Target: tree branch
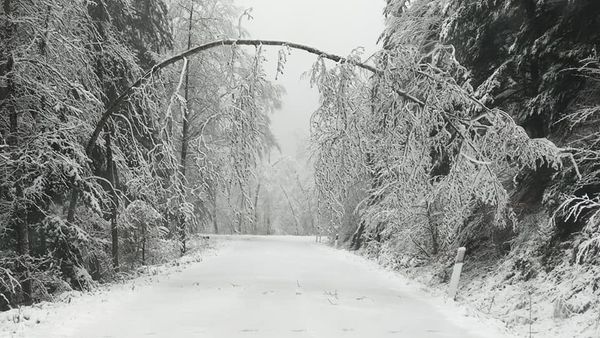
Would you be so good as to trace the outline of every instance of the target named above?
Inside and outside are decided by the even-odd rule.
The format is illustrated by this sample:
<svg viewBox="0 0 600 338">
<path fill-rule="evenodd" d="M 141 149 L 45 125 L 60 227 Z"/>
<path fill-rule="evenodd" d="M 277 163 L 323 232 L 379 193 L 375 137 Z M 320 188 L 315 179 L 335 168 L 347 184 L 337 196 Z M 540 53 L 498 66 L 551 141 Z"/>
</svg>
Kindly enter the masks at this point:
<svg viewBox="0 0 600 338">
<path fill-rule="evenodd" d="M 150 69 L 132 84 L 113 101 L 109 103 L 107 108 L 99 119 L 91 136 L 86 145 L 85 151 L 89 156 L 92 152 L 98 138 L 103 128 L 108 120 L 131 95 L 135 89 L 139 88 L 145 81 L 161 70 L 179 61 L 184 60 L 196 54 L 216 47 L 241 45 L 252 46 L 285 46 L 291 48 L 305 51 L 323 58 L 342 63 L 347 62 L 372 73 L 378 76 L 383 76 L 383 71 L 369 65 L 351 60 L 334 54 L 327 53 L 318 49 L 309 46 L 291 42 L 275 40 L 227 39 L 208 43 L 195 47 L 162 61 Z M 77 187 L 73 187 L 67 220 L 72 222 L 74 218 L 75 207 L 78 199 L 78 191 Z M 423 107 L 425 103 L 406 92 L 399 89 L 395 89 L 396 93 L 405 99 Z"/>
<path fill-rule="evenodd" d="M 226 39 L 207 43 L 190 49 L 163 61 L 154 66 L 122 93 L 117 99 L 110 103 L 98 122 L 86 146 L 86 152 L 90 154 L 95 144 L 104 125 L 112 114 L 118 110 L 121 104 L 125 102 L 137 87 L 138 89 L 143 83 L 143 82 L 159 71 L 177 62 L 206 50 L 223 46 L 234 46 L 238 45 L 255 46 L 259 46 L 263 45 L 270 46 L 286 46 L 291 48 L 305 51 L 336 62 L 347 62 L 372 73 L 379 76 L 384 72 L 370 65 L 350 60 L 334 54 L 327 53 L 318 49 L 305 45 L 291 42 L 275 40 L 254 40 L 242 39 L 238 40 L 232 39 Z M 396 93 L 409 101 L 416 103 L 420 106 L 425 106 L 422 101 L 399 89 L 395 89 Z"/>
</svg>

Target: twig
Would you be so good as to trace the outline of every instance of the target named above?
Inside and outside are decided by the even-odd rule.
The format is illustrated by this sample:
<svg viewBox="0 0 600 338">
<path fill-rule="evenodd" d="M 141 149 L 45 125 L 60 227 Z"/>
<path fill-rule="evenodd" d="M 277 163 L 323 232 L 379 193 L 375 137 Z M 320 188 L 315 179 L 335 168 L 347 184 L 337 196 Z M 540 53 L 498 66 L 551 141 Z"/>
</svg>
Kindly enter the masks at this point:
<svg viewBox="0 0 600 338">
<path fill-rule="evenodd" d="M 430 254 L 412 237 L 413 236 L 409 234 L 409 237 L 413 243 L 417 246 L 417 248 L 421 251 L 429 258 L 431 258 Z"/>
</svg>

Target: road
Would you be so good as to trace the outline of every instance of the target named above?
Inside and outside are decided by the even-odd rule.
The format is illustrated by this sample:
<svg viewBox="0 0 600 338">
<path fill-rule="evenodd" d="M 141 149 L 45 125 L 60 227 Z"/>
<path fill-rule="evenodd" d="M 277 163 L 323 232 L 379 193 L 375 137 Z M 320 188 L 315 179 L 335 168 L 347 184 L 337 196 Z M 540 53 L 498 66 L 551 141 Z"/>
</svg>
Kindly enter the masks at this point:
<svg viewBox="0 0 600 338">
<path fill-rule="evenodd" d="M 63 315 L 52 314 L 64 319 L 61 324 L 37 333 L 45 337 L 184 337 L 232 338 L 237 337 L 321 337 L 325 338 L 344 337 L 374 338 L 379 337 L 505 337 L 497 330 L 472 318 L 467 318 L 450 302 L 445 304 L 442 300 L 428 295 L 413 284 L 353 254 L 314 243 L 314 238 L 284 237 L 233 237 L 223 240 L 222 247 L 216 255 L 183 270 L 137 287 L 133 284 L 120 290 L 107 291 L 102 302 L 74 305 L 78 313 Z M 31 331 L 29 336 L 36 336 L 36 332 Z M 47 321 L 55 321 L 51 315 Z"/>
</svg>

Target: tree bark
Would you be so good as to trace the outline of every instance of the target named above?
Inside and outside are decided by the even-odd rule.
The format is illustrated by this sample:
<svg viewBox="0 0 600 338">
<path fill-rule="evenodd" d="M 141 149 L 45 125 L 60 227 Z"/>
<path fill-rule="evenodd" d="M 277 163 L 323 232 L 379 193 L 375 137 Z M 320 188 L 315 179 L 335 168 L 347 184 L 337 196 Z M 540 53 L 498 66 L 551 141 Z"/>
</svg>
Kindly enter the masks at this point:
<svg viewBox="0 0 600 338">
<path fill-rule="evenodd" d="M 67 214 L 67 221 L 72 223 L 74 220 L 76 205 L 78 200 L 79 194 L 79 188 L 75 186 L 74 186 L 71 191 L 69 202 L 69 206 Z"/>
<path fill-rule="evenodd" d="M 266 230 L 265 228 L 266 235 L 271 235 L 271 204 L 270 199 L 267 199 L 265 217 L 265 224 Z"/>
<path fill-rule="evenodd" d="M 376 191 L 380 187 L 382 183 L 379 175 L 380 171 L 375 165 L 375 161 L 372 153 L 368 152 L 366 155 L 366 159 L 367 165 L 369 169 L 371 185 L 371 191 Z M 359 225 L 355 232 L 353 233 L 350 246 L 350 249 L 354 250 L 358 250 L 362 246 L 363 240 L 363 236 L 367 225 L 365 220 L 361 220 Z M 367 206 L 370 207 L 376 204 L 381 200 L 381 196 L 376 196 L 371 193 L 368 197 L 367 202 Z"/>
<path fill-rule="evenodd" d="M 243 232 L 243 221 L 245 205 L 245 198 L 241 182 L 240 185 L 240 205 L 238 219 L 238 226 L 237 230 L 238 234 L 242 234 Z"/>
<path fill-rule="evenodd" d="M 183 112 L 182 125 L 181 152 L 180 174 L 182 178 L 185 179 L 186 173 L 186 161 L 188 152 L 189 144 L 188 136 L 189 132 L 189 121 L 188 123 L 190 107 L 189 103 L 189 83 L 190 61 L 188 60 L 187 66 L 185 72 L 185 85 L 184 94 L 185 102 L 186 106 Z M 192 2 L 192 5 L 190 11 L 188 31 L 188 39 L 187 43 L 188 49 L 191 48 L 192 28 L 193 13 L 194 7 Z"/>
<path fill-rule="evenodd" d="M 144 228 L 142 243 L 142 265 L 146 266 L 146 232 Z"/>
<path fill-rule="evenodd" d="M 253 229 L 253 234 L 255 235 L 257 234 L 258 212 L 258 203 L 261 184 L 262 183 L 258 182 L 255 194 L 254 205 L 254 210 Z"/>
<path fill-rule="evenodd" d="M 118 231 L 118 225 L 117 221 L 118 211 L 118 200 L 116 190 L 116 168 L 114 162 L 112 148 L 112 128 L 106 128 L 105 132 L 106 152 L 106 157 L 107 173 L 108 179 L 111 185 L 111 210 L 110 214 L 111 232 L 111 248 L 113 268 L 117 272 L 119 268 L 119 254 Z"/>
<path fill-rule="evenodd" d="M 219 232 L 217 214 L 217 190 L 215 186 L 213 189 L 213 214 L 213 225 L 215 233 L 216 234 L 220 233 Z"/>
<path fill-rule="evenodd" d="M 189 141 L 189 113 L 190 109 L 189 100 L 189 74 L 190 70 L 189 59 L 185 72 L 185 87 L 184 92 L 185 104 L 185 108 L 183 109 L 182 124 L 181 151 L 180 156 L 180 173 L 181 185 L 182 203 L 185 202 L 186 169 Z M 183 255 L 186 251 L 186 242 L 187 238 L 186 229 L 185 217 L 180 215 L 179 220 L 179 232 L 181 244 L 181 251 Z M 188 39 L 187 44 L 189 50 L 191 47 L 193 23 L 192 25 L 194 9 L 194 4 L 192 3 L 190 10 L 188 30 Z"/>
<path fill-rule="evenodd" d="M 14 99 L 15 92 L 14 73 L 13 39 L 16 32 L 16 28 L 14 23 L 10 22 L 9 16 L 13 14 L 13 4 L 11 0 L 3 0 L 3 8 L 7 20 L 3 28 L 4 32 L 4 38 L 7 42 L 5 47 L 6 57 L 6 63 L 3 65 L 2 74 L 6 79 L 6 86 L 0 89 L 0 101 L 5 107 L 9 121 L 9 129 L 7 137 L 8 148 L 12 153 L 13 160 L 19 160 L 16 156 L 19 143 L 18 129 L 19 125 L 17 108 Z M 14 203 L 15 207 L 11 220 L 13 224 L 10 228 L 14 229 L 16 244 L 15 250 L 22 260 L 30 254 L 29 241 L 29 231 L 26 219 L 22 213 L 24 211 L 24 206 L 20 205 L 23 188 L 19 179 L 20 173 L 15 172 L 15 190 L 16 194 Z M 20 282 L 23 293 L 23 301 L 26 305 L 31 304 L 32 287 L 27 266 L 21 263 L 19 267 L 20 273 L 24 276 Z"/>
</svg>

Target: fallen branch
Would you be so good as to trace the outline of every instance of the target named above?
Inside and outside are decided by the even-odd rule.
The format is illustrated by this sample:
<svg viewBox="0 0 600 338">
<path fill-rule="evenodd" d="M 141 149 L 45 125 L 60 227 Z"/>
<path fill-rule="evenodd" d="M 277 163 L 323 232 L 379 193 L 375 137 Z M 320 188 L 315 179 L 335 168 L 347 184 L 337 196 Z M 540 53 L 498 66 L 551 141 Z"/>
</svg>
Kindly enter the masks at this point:
<svg viewBox="0 0 600 338">
<path fill-rule="evenodd" d="M 116 100 L 112 101 L 97 123 L 96 127 L 89 140 L 86 147 L 86 152 L 90 154 L 95 144 L 104 125 L 113 113 L 117 111 L 121 104 L 126 101 L 136 88 L 138 88 L 149 78 L 154 74 L 172 64 L 199 53 L 216 47 L 244 45 L 249 46 L 283 46 L 304 51 L 335 62 L 343 63 L 347 62 L 377 75 L 382 75 L 383 71 L 369 65 L 351 60 L 347 58 L 325 52 L 315 48 L 305 45 L 291 42 L 275 40 L 244 40 L 226 39 L 207 43 L 190 49 L 163 61 L 154 66 L 143 75 L 122 93 Z M 395 89 L 396 93 L 404 98 L 421 106 L 425 106 L 422 101 L 399 89 Z"/>
<path fill-rule="evenodd" d="M 344 63 L 349 63 L 368 71 L 378 76 L 384 75 L 382 71 L 372 66 L 333 54 L 327 53 L 318 49 L 309 46 L 291 42 L 275 40 L 225 39 L 204 44 L 190 49 L 163 61 L 154 66 L 143 75 L 118 96 L 115 100 L 108 104 L 108 107 L 100 117 L 92 134 L 86 145 L 85 151 L 90 156 L 101 132 L 108 120 L 131 95 L 135 89 L 140 87 L 145 81 L 161 70 L 179 61 L 185 60 L 191 56 L 216 47 L 244 45 L 249 46 L 283 46 L 304 51 L 335 62 Z M 71 193 L 69 210 L 68 208 L 67 220 L 71 222 L 74 220 L 74 213 L 78 198 L 78 189 L 75 185 Z M 395 87 L 395 92 L 400 96 L 407 100 L 417 104 L 421 107 L 424 107 L 424 102 L 406 92 Z"/>
</svg>

